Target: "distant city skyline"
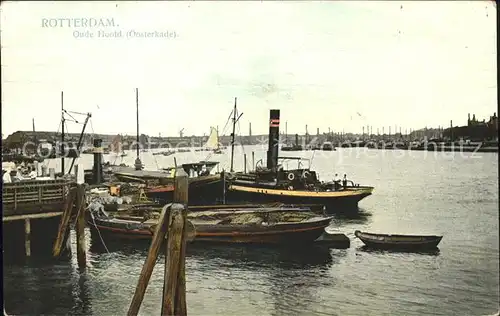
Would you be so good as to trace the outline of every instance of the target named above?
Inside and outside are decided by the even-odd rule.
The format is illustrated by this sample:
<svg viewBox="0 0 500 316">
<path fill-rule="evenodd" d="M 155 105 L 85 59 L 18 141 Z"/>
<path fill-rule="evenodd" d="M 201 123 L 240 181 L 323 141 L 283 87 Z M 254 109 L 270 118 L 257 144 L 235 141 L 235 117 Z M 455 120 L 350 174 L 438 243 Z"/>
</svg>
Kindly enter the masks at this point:
<svg viewBox="0 0 500 316">
<path fill-rule="evenodd" d="M 244 113 L 239 124 L 242 135 L 248 135 L 250 121 L 253 135 L 268 134 L 269 108 L 281 109 L 281 132 L 288 121 L 288 134 L 303 134 L 307 123 L 310 134 L 332 131 L 361 134 L 363 126 L 373 126 L 373 130 L 397 126 L 407 130 L 428 127 L 443 127 L 467 125 L 467 113 L 475 114 L 478 120 L 487 119 L 497 111 L 496 11 L 494 2 L 297 2 L 218 2 L 68 3 L 6 2 L 2 4 L 2 133 L 4 137 L 18 130 L 31 130 L 33 117 L 38 131 L 57 131 L 60 119 L 60 93 L 64 91 L 64 105 L 67 110 L 92 113 L 92 123 L 86 131 L 102 134 L 135 134 L 135 88 L 139 88 L 140 132 L 152 136 L 178 136 L 180 129 L 187 136 L 208 134 L 211 126 L 220 126 L 222 136 L 231 132 L 223 129 L 237 97 L 239 111 Z M 86 17 L 100 17 L 113 24 L 94 28 L 78 27 Z M 52 27 L 42 21 L 54 18 L 71 18 L 78 21 L 72 24 Z M 125 38 L 130 29 L 137 33 L 149 31 L 157 38 Z M 99 29 L 109 33 L 122 31 L 123 38 L 97 38 Z M 80 132 L 81 126 L 68 122 L 69 132 Z M 94 38 L 74 38 L 79 35 L 94 32 Z M 158 38 L 160 31 L 170 37 Z"/>
</svg>

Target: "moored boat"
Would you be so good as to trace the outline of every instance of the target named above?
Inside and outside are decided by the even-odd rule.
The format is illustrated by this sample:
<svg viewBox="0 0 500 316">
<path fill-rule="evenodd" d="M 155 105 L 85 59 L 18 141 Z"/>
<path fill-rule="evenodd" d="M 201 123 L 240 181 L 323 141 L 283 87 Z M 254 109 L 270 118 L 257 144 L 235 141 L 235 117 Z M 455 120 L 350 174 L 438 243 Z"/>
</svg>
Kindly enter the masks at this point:
<svg viewBox="0 0 500 316">
<path fill-rule="evenodd" d="M 255 165 L 255 171 L 248 173 L 241 172 L 229 173 L 225 176 L 228 200 L 233 202 L 240 201 L 273 202 L 280 202 L 292 204 L 308 203 L 325 205 L 327 212 L 332 213 L 349 213 L 358 211 L 358 202 L 371 194 L 374 188 L 370 186 L 361 186 L 345 179 L 340 186 L 340 181 L 326 183 L 319 180 L 315 171 L 302 165 L 303 158 L 289 157 L 278 157 L 279 131 L 280 110 L 270 110 L 269 148 L 267 154 L 267 163 L 265 167 L 258 165 L 260 161 Z M 299 160 L 297 169 L 285 169 L 278 162 L 280 158 Z"/>
<path fill-rule="evenodd" d="M 304 209 L 283 209 L 272 212 L 266 210 L 231 211 L 209 211 L 192 213 L 188 217 L 196 229 L 196 233 L 195 242 L 217 242 L 236 243 L 293 244 L 312 242 L 322 235 L 326 227 L 329 226 L 332 217 L 319 216 Z"/>
<path fill-rule="evenodd" d="M 278 208 L 229 209 L 215 209 L 189 213 L 188 218 L 195 228 L 195 242 L 251 243 L 264 244 L 292 244 L 312 242 L 322 235 L 325 229 L 330 223 L 332 217 L 324 217 L 311 212 L 308 208 L 288 207 L 280 207 Z M 117 238 L 140 239 L 147 239 L 152 237 L 156 223 L 156 218 L 136 216 L 113 216 L 101 211 L 95 212 L 89 222 L 92 232 Z"/>
<path fill-rule="evenodd" d="M 354 234 L 367 246 L 372 248 L 385 249 L 415 250 L 428 249 L 433 249 L 437 247 L 443 236 L 429 235 L 402 235 L 380 234 L 369 233 L 356 230 Z"/>
<path fill-rule="evenodd" d="M 155 200 L 163 204 L 171 202 L 173 197 L 173 191 L 174 175 L 177 169 L 182 169 L 188 174 L 189 186 L 189 201 L 191 205 L 208 204 L 214 204 L 221 197 L 223 190 L 222 186 L 221 175 L 214 172 L 214 168 L 218 165 L 218 162 L 208 161 L 202 161 L 195 163 L 189 163 L 183 164 L 177 167 L 165 168 L 160 171 L 136 170 L 129 167 L 117 167 L 113 168 L 113 175 L 118 181 L 127 182 L 137 182 L 146 184 L 145 192 L 148 198 Z"/>
</svg>

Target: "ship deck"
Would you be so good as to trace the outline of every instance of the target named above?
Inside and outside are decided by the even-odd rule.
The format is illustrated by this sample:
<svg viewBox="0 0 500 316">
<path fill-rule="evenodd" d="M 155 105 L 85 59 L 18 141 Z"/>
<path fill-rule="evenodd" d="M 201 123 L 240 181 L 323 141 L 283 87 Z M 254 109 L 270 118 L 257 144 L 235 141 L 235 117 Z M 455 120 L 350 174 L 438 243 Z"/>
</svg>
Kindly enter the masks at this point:
<svg viewBox="0 0 500 316">
<path fill-rule="evenodd" d="M 112 166 L 114 167 L 111 167 L 112 173 L 142 178 L 168 178 L 173 179 L 173 177 L 167 172 L 155 170 L 135 170 L 135 168 L 131 167 Z"/>
</svg>

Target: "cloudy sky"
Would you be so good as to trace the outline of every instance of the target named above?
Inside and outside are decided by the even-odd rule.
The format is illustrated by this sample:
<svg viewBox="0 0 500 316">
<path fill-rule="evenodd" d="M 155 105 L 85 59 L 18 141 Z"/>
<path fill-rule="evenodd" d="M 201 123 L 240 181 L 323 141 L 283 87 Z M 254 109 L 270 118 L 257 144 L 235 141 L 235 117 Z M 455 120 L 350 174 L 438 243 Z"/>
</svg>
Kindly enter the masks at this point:
<svg viewBox="0 0 500 316">
<path fill-rule="evenodd" d="M 2 55 L 2 132 L 6 135 L 18 130 L 31 130 L 33 117 L 38 130 L 57 130 L 59 125 L 61 91 L 65 91 L 64 104 L 69 111 L 92 112 L 92 130 L 97 133 L 135 133 L 135 87 L 139 88 L 141 132 L 151 135 L 176 135 L 182 127 L 187 135 L 209 133 L 210 126 L 224 126 L 237 96 L 241 118 L 241 130 L 246 135 L 251 121 L 254 134 L 267 133 L 269 109 L 280 108 L 282 122 L 288 121 L 288 133 L 303 132 L 307 123 L 311 132 L 327 130 L 361 132 L 362 126 L 371 125 L 374 129 L 398 125 L 409 129 L 454 124 L 465 124 L 469 111 L 480 118 L 488 118 L 497 109 L 496 54 L 496 10 L 492 1 L 454 2 L 337 2 L 187 2 L 67 2 L 2 2 L 1 19 Z M 51 27 L 43 22 L 54 18 L 100 18 L 114 22 L 114 26 L 86 28 L 66 25 Z M 164 32 L 168 38 L 127 38 L 130 30 L 137 32 Z M 119 38 L 101 38 L 98 31 L 122 33 Z M 77 34 L 93 33 L 93 38 L 75 38 Z M 79 132 L 80 126 L 68 124 L 70 132 Z"/>
</svg>

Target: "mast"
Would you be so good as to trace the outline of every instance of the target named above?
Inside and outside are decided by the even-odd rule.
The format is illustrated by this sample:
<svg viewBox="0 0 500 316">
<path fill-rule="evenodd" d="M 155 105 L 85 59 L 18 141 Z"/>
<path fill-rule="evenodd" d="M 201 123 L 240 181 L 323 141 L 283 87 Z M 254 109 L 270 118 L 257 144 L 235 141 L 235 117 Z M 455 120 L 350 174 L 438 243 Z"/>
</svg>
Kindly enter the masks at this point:
<svg viewBox="0 0 500 316">
<path fill-rule="evenodd" d="M 217 124 L 216 128 L 217 142 L 217 149 L 220 149 L 220 145 L 218 144 L 220 144 L 219 139 L 219 127 Z"/>
<path fill-rule="evenodd" d="M 276 109 L 271 109 L 270 112 L 269 135 L 267 157 L 267 168 L 271 170 L 275 173 L 277 172 L 278 159 L 279 149 L 279 128 L 280 114 L 280 110 Z"/>
<path fill-rule="evenodd" d="M 61 91 L 61 126 L 62 130 L 61 135 L 61 172 L 64 176 L 65 170 L 65 158 L 64 160 L 65 148 L 64 144 L 65 140 L 65 131 L 64 124 L 65 126 L 64 110 L 63 95 L 63 91 Z"/>
<path fill-rule="evenodd" d="M 288 142 L 287 137 L 287 120 L 285 123 L 285 144 L 289 143 Z"/>
<path fill-rule="evenodd" d="M 33 117 L 32 119 L 32 124 L 33 134 L 33 138 L 35 141 L 35 146 L 37 146 L 35 150 L 35 154 L 37 151 L 38 146 L 37 142 L 37 139 L 35 129 L 35 122 Z"/>
<path fill-rule="evenodd" d="M 138 103 L 139 105 L 138 96 L 138 88 L 136 88 L 136 158 L 135 163 L 134 165 L 136 170 L 142 170 L 142 163 L 139 157 L 139 108 Z"/>
<path fill-rule="evenodd" d="M 91 113 L 87 113 L 87 116 L 84 122 L 81 133 L 80 134 L 76 149 L 79 154 L 82 145 L 85 129 L 89 120 L 91 117 Z M 68 172 L 68 174 L 71 174 L 71 172 L 77 157 L 73 157 Z"/>
<path fill-rule="evenodd" d="M 231 138 L 231 159 L 230 172 L 234 172 L 233 168 L 234 162 L 234 152 L 235 134 L 236 117 L 237 105 L 237 99 L 235 96 L 235 100 L 233 112 L 233 124 Z"/>
<path fill-rule="evenodd" d="M 139 117 L 138 98 L 138 88 L 136 88 L 136 140 L 137 144 L 136 149 L 136 155 L 138 159 L 139 157 L 139 144 L 140 140 L 139 133 Z"/>
</svg>

